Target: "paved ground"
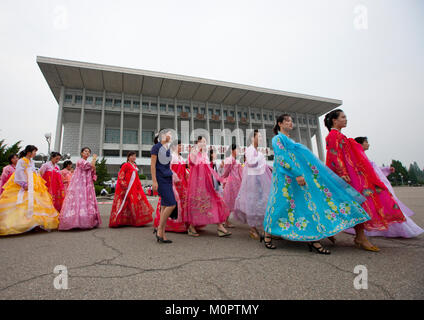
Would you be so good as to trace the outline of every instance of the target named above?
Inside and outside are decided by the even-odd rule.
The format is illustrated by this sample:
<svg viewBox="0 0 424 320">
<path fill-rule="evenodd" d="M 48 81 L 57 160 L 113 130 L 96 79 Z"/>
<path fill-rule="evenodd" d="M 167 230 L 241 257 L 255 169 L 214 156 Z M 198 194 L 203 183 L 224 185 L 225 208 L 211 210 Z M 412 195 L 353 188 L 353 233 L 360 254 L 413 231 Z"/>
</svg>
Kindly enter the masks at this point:
<svg viewBox="0 0 424 320">
<path fill-rule="evenodd" d="M 107 227 L 110 204 L 102 204 L 101 210 L 104 221 L 101 228 L 87 231 L 51 232 L 36 232 L 0 239 L 0 299 L 424 299 L 424 235 L 414 239 L 392 239 L 376 238 L 373 242 L 383 250 L 379 253 L 366 252 L 352 247 L 352 236 L 345 234 L 338 235 L 338 245 L 333 247 L 326 239 L 325 243 L 332 251 L 332 255 L 324 256 L 309 252 L 304 244 L 277 240 L 277 250 L 267 250 L 259 242 L 248 238 L 246 226 L 237 225 L 231 238 L 217 238 L 214 226 L 208 226 L 199 238 L 192 238 L 184 234 L 169 234 L 174 244 L 162 245 L 155 243 L 152 233 L 152 227 L 111 229 Z M 397 188 L 397 194 L 416 214 L 413 218 L 420 226 L 424 226 L 424 188 Z M 365 265 L 368 270 L 368 290 L 354 290 L 353 282 L 355 275 L 353 271 L 356 265 Z M 68 290 L 56 290 L 53 284 L 55 275 L 52 271 L 57 264 L 68 267 Z"/>
</svg>

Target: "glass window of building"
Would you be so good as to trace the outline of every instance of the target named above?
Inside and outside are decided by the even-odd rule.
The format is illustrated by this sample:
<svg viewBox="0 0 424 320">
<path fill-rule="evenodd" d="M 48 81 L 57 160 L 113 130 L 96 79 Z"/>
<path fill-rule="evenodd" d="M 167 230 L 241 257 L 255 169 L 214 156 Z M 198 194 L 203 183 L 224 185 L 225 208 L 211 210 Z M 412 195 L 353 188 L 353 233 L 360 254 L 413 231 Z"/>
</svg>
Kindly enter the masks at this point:
<svg viewBox="0 0 424 320">
<path fill-rule="evenodd" d="M 200 114 L 204 115 L 205 113 L 205 108 L 200 108 Z"/>
<path fill-rule="evenodd" d="M 184 106 L 184 111 L 188 113 L 190 113 L 190 106 Z"/>
<path fill-rule="evenodd" d="M 160 104 L 160 111 L 162 112 L 166 112 L 166 104 Z"/>
<path fill-rule="evenodd" d="M 215 114 L 219 116 L 221 115 L 221 112 L 218 108 L 216 111 L 215 109 Z"/>
<path fill-rule="evenodd" d="M 131 106 L 131 100 L 124 100 L 124 107 L 126 108 L 130 108 Z"/>
<path fill-rule="evenodd" d="M 237 112 L 238 119 L 242 118 L 241 117 L 241 112 Z"/>
<path fill-rule="evenodd" d="M 123 143 L 126 144 L 138 144 L 138 132 L 137 130 L 133 130 L 127 129 L 123 131 Z"/>
<path fill-rule="evenodd" d="M 121 105 L 121 99 L 114 99 L 114 107 L 120 107 Z"/>
<path fill-rule="evenodd" d="M 224 118 L 226 118 L 228 115 L 228 111 L 226 110 L 224 110 L 223 113 Z"/>
<path fill-rule="evenodd" d="M 198 114 L 198 109 L 199 111 L 198 107 L 194 107 L 193 110 L 193 114 L 196 115 Z"/>
<path fill-rule="evenodd" d="M 66 95 L 65 96 L 65 103 L 71 103 L 73 98 L 73 96 L 68 94 Z"/>
<path fill-rule="evenodd" d="M 85 104 L 90 105 L 94 104 L 93 103 L 93 97 L 91 96 L 86 96 L 86 99 Z"/>
<path fill-rule="evenodd" d="M 152 103 L 150 104 L 151 110 L 152 111 L 157 111 L 157 103 Z"/>
<path fill-rule="evenodd" d="M 105 102 L 105 106 L 112 106 L 112 102 L 114 101 L 110 98 L 106 98 Z"/>
<path fill-rule="evenodd" d="M 259 113 L 258 112 L 256 116 L 258 116 L 256 118 L 257 120 L 261 120 L 261 114 Z"/>
<path fill-rule="evenodd" d="M 178 113 L 182 112 L 183 108 L 183 106 L 182 105 L 178 105 L 177 108 L 177 112 L 180 112 Z"/>
<path fill-rule="evenodd" d="M 148 111 L 149 109 L 149 103 L 147 102 L 142 102 L 142 107 L 143 111 Z"/>
<path fill-rule="evenodd" d="M 255 114 L 253 113 L 251 113 L 250 117 L 252 118 L 250 119 L 255 119 Z"/>
<path fill-rule="evenodd" d="M 133 107 L 138 109 L 140 106 L 140 102 L 138 101 L 133 101 Z"/>
<path fill-rule="evenodd" d="M 82 96 L 80 95 L 76 95 L 75 98 L 75 103 L 77 104 L 81 104 L 82 102 Z"/>
<path fill-rule="evenodd" d="M 174 113 L 174 105 L 173 104 L 169 104 L 168 107 L 168 111 Z"/>
<path fill-rule="evenodd" d="M 230 111 L 230 113 L 229 111 L 230 117 L 234 117 L 234 111 Z"/>
<path fill-rule="evenodd" d="M 109 157 L 119 157 L 120 153 L 120 151 L 118 150 L 103 150 L 103 155 Z"/>
<path fill-rule="evenodd" d="M 213 114 L 213 109 L 211 108 L 209 108 L 208 111 L 209 116 L 211 117 Z"/>
<path fill-rule="evenodd" d="M 263 115 L 264 121 L 267 121 L 267 115 L 265 114 Z"/>
<path fill-rule="evenodd" d="M 144 131 L 143 129 L 142 134 L 142 144 L 147 145 L 153 145 L 154 139 L 154 132 L 152 131 Z"/>
<path fill-rule="evenodd" d="M 101 97 L 96 97 L 95 100 L 95 105 L 100 106 L 101 106 L 103 102 L 103 98 Z"/>
<path fill-rule="evenodd" d="M 247 119 L 247 112 L 243 112 L 243 117 Z"/>
<path fill-rule="evenodd" d="M 105 143 L 120 143 L 120 129 L 106 128 L 105 131 Z"/>
</svg>

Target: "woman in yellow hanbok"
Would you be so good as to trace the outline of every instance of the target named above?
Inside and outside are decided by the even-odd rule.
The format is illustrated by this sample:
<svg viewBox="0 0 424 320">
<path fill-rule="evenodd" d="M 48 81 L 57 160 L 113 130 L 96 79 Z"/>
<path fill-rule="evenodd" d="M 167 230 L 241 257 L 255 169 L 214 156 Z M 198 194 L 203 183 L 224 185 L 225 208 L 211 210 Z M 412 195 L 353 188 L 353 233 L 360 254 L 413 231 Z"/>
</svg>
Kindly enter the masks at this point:
<svg viewBox="0 0 424 320">
<path fill-rule="evenodd" d="M 38 150 L 35 146 L 29 145 L 20 154 L 20 158 L 16 166 L 16 170 L 5 185 L 3 186 L 4 190 L 0 199 L 0 236 L 10 235 L 23 233 L 37 227 L 47 230 L 57 229 L 59 221 L 58 218 L 59 214 L 53 205 L 52 198 L 47 189 L 45 182 L 36 172 L 34 162 L 32 159 Z"/>
</svg>

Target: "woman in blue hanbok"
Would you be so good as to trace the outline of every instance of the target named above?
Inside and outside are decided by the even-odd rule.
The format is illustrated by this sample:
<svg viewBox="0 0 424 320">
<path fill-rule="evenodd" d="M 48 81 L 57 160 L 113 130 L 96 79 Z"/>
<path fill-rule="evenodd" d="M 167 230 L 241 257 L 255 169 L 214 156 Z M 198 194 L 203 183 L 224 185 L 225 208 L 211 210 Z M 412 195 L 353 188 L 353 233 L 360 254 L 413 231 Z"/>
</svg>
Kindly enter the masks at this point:
<svg viewBox="0 0 424 320">
<path fill-rule="evenodd" d="M 274 155 L 273 181 L 268 201 L 264 222 L 264 231 L 272 235 L 279 236 L 287 240 L 308 242 L 309 249 L 321 254 L 330 254 L 329 250 L 323 248 L 319 241 L 327 237 L 334 242 L 334 235 L 346 229 L 371 219 L 360 205 L 366 199 L 321 162 L 311 151 L 301 144 L 295 142 L 289 138 L 289 133 L 293 128 L 293 122 L 289 115 L 285 114 L 278 117 L 274 130 L 275 136 L 272 140 Z M 269 244 L 272 240 L 269 236 L 265 238 L 265 244 Z"/>
</svg>

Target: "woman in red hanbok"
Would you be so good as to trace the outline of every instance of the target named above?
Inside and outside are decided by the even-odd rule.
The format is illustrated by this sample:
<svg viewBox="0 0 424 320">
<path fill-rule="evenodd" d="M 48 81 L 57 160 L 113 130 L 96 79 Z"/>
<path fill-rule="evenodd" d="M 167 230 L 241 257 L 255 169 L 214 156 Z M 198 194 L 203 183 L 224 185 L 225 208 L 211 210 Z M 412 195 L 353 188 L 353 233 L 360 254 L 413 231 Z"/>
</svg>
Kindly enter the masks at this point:
<svg viewBox="0 0 424 320">
<path fill-rule="evenodd" d="M 61 154 L 57 152 L 52 152 L 51 155 L 50 161 L 42 165 L 39 172 L 42 177 L 46 182 L 46 186 L 48 190 L 52 197 L 54 208 L 60 213 L 65 196 L 63 181 L 60 169 L 57 164 L 61 158 Z"/>
<path fill-rule="evenodd" d="M 7 182 L 16 169 L 16 165 L 19 159 L 17 154 L 13 154 L 8 156 L 9 165 L 5 166 L 2 171 L 2 173 L 0 179 L 0 195 L 1 195 L 3 191 L 3 187 Z"/>
<path fill-rule="evenodd" d="M 112 206 L 109 224 L 109 227 L 115 227 L 127 225 L 136 226 L 142 226 L 153 221 L 152 214 L 154 210 L 150 204 L 144 192 L 139 178 L 137 165 L 136 164 L 136 152 L 129 152 L 127 156 L 127 162 L 123 164 L 119 172 L 116 187 L 114 199 Z"/>
<path fill-rule="evenodd" d="M 170 217 L 167 220 L 165 228 L 166 231 L 175 232 L 187 232 L 187 202 L 188 180 L 189 175 L 188 173 L 186 161 L 182 157 L 180 154 L 181 152 L 181 142 L 182 141 L 178 140 L 178 144 L 172 147 L 172 152 L 171 169 L 174 173 L 173 181 L 173 185 L 174 195 L 176 199 L 177 203 L 178 218 L 174 219 Z M 161 200 L 160 197 L 157 206 L 156 215 L 154 221 L 154 226 L 156 229 L 159 225 L 160 217 L 160 207 Z"/>
<path fill-rule="evenodd" d="M 363 150 L 362 146 L 353 139 L 347 137 L 341 133 L 341 129 L 346 127 L 347 121 L 346 116 L 342 110 L 338 109 L 326 114 L 324 122 L 329 131 L 326 141 L 327 152 L 326 165 L 353 187 L 367 199 L 362 206 L 372 219 L 355 226 L 356 235 L 355 242 L 356 246 L 370 251 L 379 251 L 379 248 L 370 243 L 365 234 L 364 229 L 369 230 L 387 230 L 390 224 L 406 222 L 406 220 L 399 206 L 387 188 L 377 175 Z"/>
<path fill-rule="evenodd" d="M 62 178 L 64 187 L 65 196 L 66 196 L 67 190 L 71 180 L 73 174 L 73 170 L 72 163 L 70 160 L 66 160 L 63 164 L 63 168 L 61 171 Z"/>
<path fill-rule="evenodd" d="M 187 206 L 187 217 L 189 225 L 188 234 L 191 236 L 199 236 L 195 228 L 197 226 L 201 226 L 211 224 L 217 224 L 217 232 L 218 236 L 222 237 L 231 235 L 231 232 L 227 231 L 223 225 L 230 213 L 223 200 L 214 188 L 212 174 L 218 181 L 222 181 L 218 174 L 210 167 L 205 138 L 200 136 L 196 144 L 192 149 L 189 159 L 190 171 Z"/>
</svg>

